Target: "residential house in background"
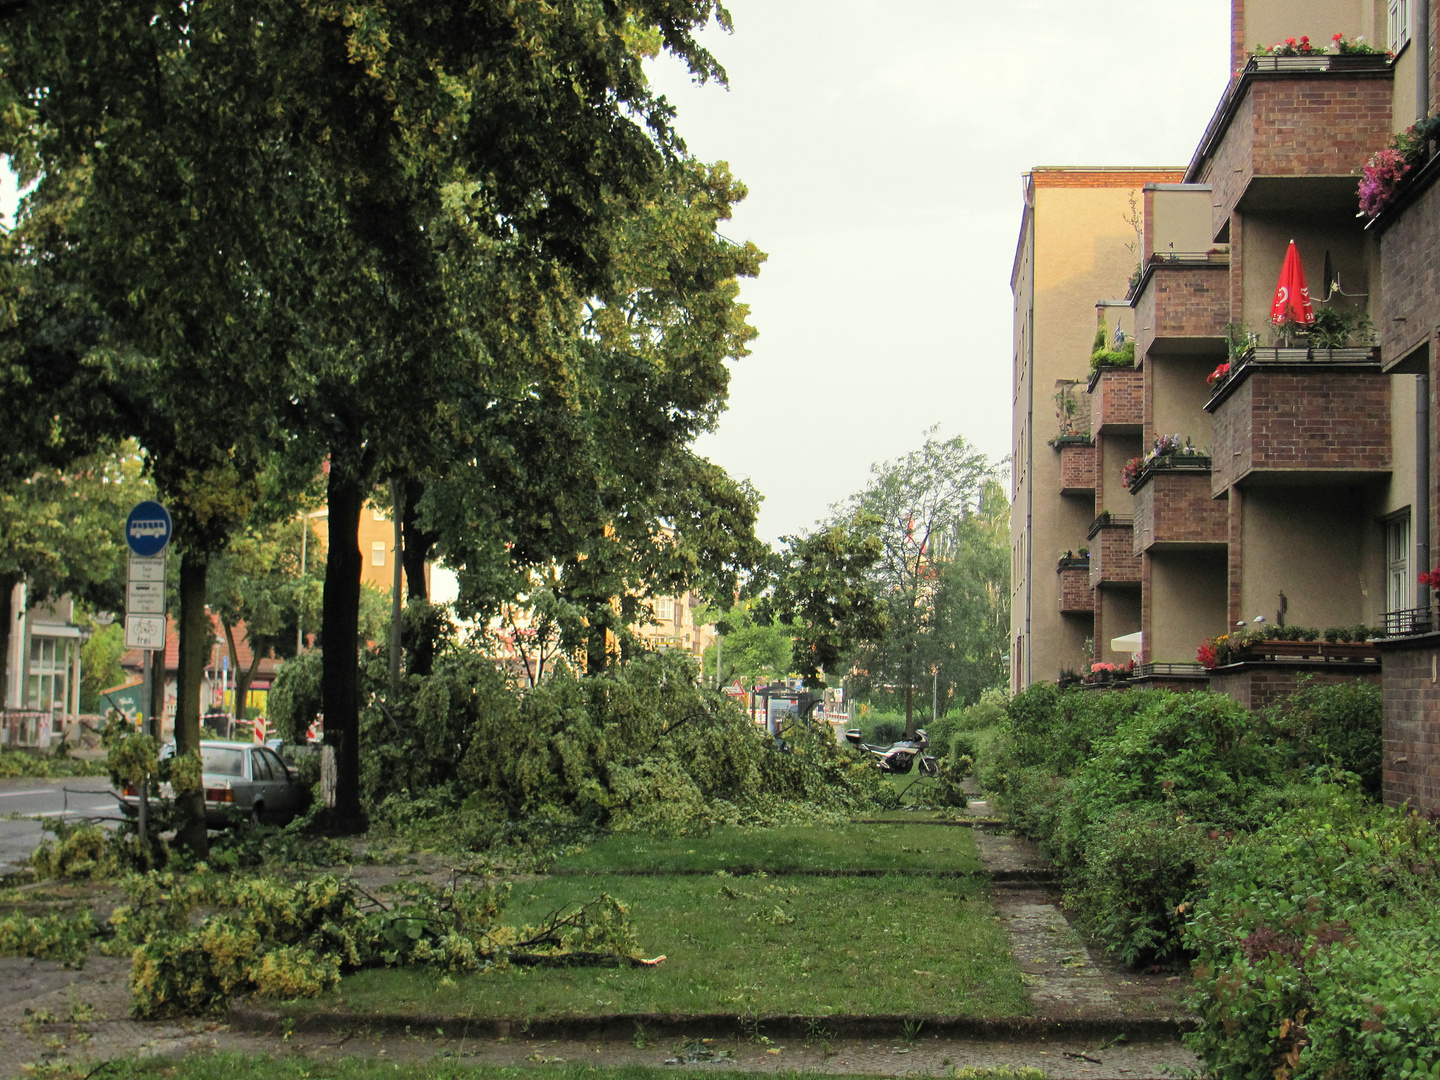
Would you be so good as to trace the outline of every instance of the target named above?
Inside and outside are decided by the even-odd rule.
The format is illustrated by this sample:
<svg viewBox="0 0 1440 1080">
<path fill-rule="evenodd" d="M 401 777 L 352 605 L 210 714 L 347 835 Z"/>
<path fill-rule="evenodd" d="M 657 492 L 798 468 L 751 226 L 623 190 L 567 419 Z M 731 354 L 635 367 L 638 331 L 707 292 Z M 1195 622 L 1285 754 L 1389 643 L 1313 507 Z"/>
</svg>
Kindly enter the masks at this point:
<svg viewBox="0 0 1440 1080">
<path fill-rule="evenodd" d="M 74 603 L 68 595 L 46 604 L 30 604 L 25 583 L 15 585 L 10 609 L 16 613 L 16 622 L 10 629 L 8 654 L 2 658 L 6 669 L 6 700 L 1 704 L 0 745 L 46 747 L 68 735 L 76 739 L 80 706 L 82 628 L 74 622 Z"/>
</svg>

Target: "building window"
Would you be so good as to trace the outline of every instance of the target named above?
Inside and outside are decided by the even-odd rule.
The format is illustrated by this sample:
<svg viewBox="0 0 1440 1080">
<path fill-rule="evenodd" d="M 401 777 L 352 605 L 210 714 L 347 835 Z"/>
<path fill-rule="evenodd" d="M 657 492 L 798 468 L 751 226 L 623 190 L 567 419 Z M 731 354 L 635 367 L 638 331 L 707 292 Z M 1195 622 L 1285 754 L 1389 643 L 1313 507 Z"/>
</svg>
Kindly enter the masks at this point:
<svg viewBox="0 0 1440 1080">
<path fill-rule="evenodd" d="M 372 551 L 371 562 L 373 566 L 384 566 L 386 559 L 386 545 L 382 542 L 374 542 L 372 545 Z"/>
<path fill-rule="evenodd" d="M 382 522 L 387 520 L 387 517 L 384 510 L 383 510 L 377 506 L 372 506 L 372 510 L 373 520 L 377 522 Z"/>
<path fill-rule="evenodd" d="M 1409 0 L 1389 0 L 1388 9 L 1388 47 L 1391 52 L 1397 52 L 1410 38 L 1410 7 Z"/>
<path fill-rule="evenodd" d="M 66 712 L 69 694 L 69 678 L 72 659 L 72 645 L 70 641 L 33 635 L 31 639 L 27 694 L 29 708 L 38 711 Z"/>
<path fill-rule="evenodd" d="M 1387 520 L 1384 524 L 1386 537 L 1387 577 L 1386 611 L 1400 611 L 1410 609 L 1413 605 L 1412 576 L 1410 572 L 1411 523 L 1408 511 Z"/>
<path fill-rule="evenodd" d="M 671 621 L 674 617 L 674 610 L 675 604 L 673 598 L 656 598 L 653 602 L 654 615 L 657 620 L 664 621 Z"/>
</svg>

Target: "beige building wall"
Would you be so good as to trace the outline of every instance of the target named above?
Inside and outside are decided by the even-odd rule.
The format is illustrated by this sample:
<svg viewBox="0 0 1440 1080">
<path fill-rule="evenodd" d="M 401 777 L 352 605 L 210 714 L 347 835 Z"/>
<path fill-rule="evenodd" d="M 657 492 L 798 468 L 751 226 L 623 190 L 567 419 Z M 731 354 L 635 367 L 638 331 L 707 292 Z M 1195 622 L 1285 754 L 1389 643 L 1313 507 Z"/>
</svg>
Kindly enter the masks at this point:
<svg viewBox="0 0 1440 1080">
<path fill-rule="evenodd" d="M 1147 652 L 1152 661 L 1164 663 L 1195 663 L 1199 645 L 1203 640 L 1226 632 L 1227 616 L 1226 607 L 1227 557 L 1224 548 L 1203 549 L 1189 548 L 1184 550 L 1155 550 L 1150 553 L 1150 586 L 1155 610 L 1164 614 L 1153 621 Z"/>
<path fill-rule="evenodd" d="M 1208 376 L 1223 359 L 1223 355 L 1201 356 L 1168 355 L 1158 360 L 1148 360 L 1154 387 L 1154 424 L 1156 434 L 1179 434 L 1183 442 L 1187 438 L 1208 457 L 1213 448 L 1211 415 L 1204 411 L 1204 405 L 1209 400 L 1211 389 L 1206 382 Z"/>
<path fill-rule="evenodd" d="M 1148 205 L 1146 247 L 1150 253 L 1205 253 L 1214 246 L 1211 240 L 1213 191 L 1209 185 L 1158 184 L 1147 186 Z"/>
<path fill-rule="evenodd" d="M 1292 0 L 1241 0 L 1239 14 L 1244 26 L 1242 41 L 1247 52 L 1259 44 L 1269 47 L 1293 37 L 1308 36 L 1315 47 L 1323 49 L 1338 31 L 1351 39 L 1361 35 L 1381 50 L 1386 47 L 1387 7 L 1385 0 L 1304 0 L 1303 4 Z"/>
<path fill-rule="evenodd" d="M 1083 644 L 1094 632 L 1088 618 L 1060 615 L 1056 560 L 1063 551 L 1087 546 L 1086 529 L 1095 511 L 1082 497 L 1060 497 L 1059 455 L 1048 443 L 1058 432 L 1053 397 L 1057 381 L 1088 379 L 1090 353 L 1095 333 L 1097 300 L 1125 295 L 1131 273 L 1139 262 L 1140 241 L 1126 216 L 1143 211 L 1142 196 L 1145 183 L 1173 183 L 1182 170 L 1036 168 L 1025 176 L 1025 205 L 1011 285 L 1014 299 L 1013 413 L 1014 453 L 1012 521 L 1012 688 L 1020 689 L 1034 681 L 1054 679 L 1061 668 L 1079 668 L 1084 664 Z M 1138 597 L 1133 620 L 1138 628 Z"/>
<path fill-rule="evenodd" d="M 1347 308 L 1366 308 L 1372 292 L 1370 274 L 1371 255 L 1360 222 L 1335 214 L 1323 213 L 1275 214 L 1248 214 L 1244 217 L 1243 296 L 1243 325 L 1250 331 L 1259 334 L 1262 346 L 1272 344 L 1270 314 L 1283 261 L 1290 241 L 1294 239 L 1313 303 L 1317 308 L 1324 297 L 1324 266 L 1327 251 L 1342 294 L 1332 296 L 1330 303 Z"/>
<path fill-rule="evenodd" d="M 1354 486 L 1318 486 L 1245 489 L 1243 496 L 1243 537 L 1244 571 L 1241 584 L 1241 617 L 1248 622 L 1260 615 L 1273 622 L 1279 606 L 1279 593 L 1283 591 L 1288 599 L 1287 624 L 1318 628 L 1374 622 L 1384 606 L 1383 582 L 1377 562 L 1379 530 L 1375 523 L 1373 501 Z"/>
</svg>

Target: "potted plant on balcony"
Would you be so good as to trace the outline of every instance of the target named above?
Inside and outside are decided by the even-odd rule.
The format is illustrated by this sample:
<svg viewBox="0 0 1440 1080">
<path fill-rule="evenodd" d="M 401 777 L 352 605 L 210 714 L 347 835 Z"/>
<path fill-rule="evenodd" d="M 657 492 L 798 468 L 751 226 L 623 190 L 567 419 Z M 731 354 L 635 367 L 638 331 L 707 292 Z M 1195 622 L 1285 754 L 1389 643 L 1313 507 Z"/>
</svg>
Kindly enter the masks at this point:
<svg viewBox="0 0 1440 1080">
<path fill-rule="evenodd" d="M 1440 136 L 1440 116 L 1432 116 L 1413 125 L 1393 137 L 1389 146 L 1376 151 L 1364 165 L 1358 189 L 1360 216 L 1374 219 L 1397 199 L 1410 177 L 1424 166 L 1433 154 L 1432 145 Z"/>
<path fill-rule="evenodd" d="M 1110 368 L 1133 368 L 1135 359 L 1135 341 L 1126 339 L 1123 329 L 1117 328 L 1114 336 L 1110 337 L 1105 319 L 1101 319 L 1094 340 L 1091 357 L 1091 371 L 1100 371 Z"/>
<path fill-rule="evenodd" d="M 1146 474 L 1153 471 L 1188 467 L 1197 468 L 1209 468 L 1210 456 L 1194 446 L 1188 436 L 1181 443 L 1181 436 L 1177 434 L 1158 436 L 1149 452 L 1143 457 L 1131 458 L 1122 471 L 1121 483 L 1128 490 L 1133 490 Z"/>
</svg>

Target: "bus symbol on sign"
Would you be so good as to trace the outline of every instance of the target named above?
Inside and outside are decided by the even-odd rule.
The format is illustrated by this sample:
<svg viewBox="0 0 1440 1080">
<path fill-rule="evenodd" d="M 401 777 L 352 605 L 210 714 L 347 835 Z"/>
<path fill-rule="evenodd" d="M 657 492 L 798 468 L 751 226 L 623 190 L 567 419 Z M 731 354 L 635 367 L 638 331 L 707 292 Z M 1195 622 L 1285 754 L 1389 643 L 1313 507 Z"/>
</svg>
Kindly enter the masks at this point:
<svg viewBox="0 0 1440 1080">
<path fill-rule="evenodd" d="M 125 528 L 125 539 L 132 552 L 143 557 L 156 556 L 164 550 L 171 536 L 172 524 L 168 511 L 159 503 L 147 500 L 136 505 L 129 514 Z"/>
</svg>

